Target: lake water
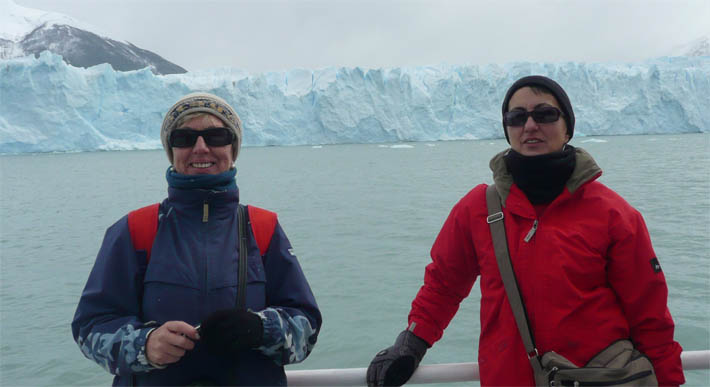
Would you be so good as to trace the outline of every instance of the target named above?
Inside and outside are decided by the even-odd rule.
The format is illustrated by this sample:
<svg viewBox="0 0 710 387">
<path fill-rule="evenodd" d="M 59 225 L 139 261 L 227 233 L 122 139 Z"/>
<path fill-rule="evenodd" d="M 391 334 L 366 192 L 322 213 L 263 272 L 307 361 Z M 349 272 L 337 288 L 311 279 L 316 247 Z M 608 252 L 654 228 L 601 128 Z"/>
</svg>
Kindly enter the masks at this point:
<svg viewBox="0 0 710 387">
<path fill-rule="evenodd" d="M 315 350 L 305 362 L 288 369 L 365 368 L 376 351 L 389 345 L 405 326 L 410 303 L 421 284 L 431 245 L 453 204 L 477 183 L 492 181 L 487 161 L 507 145 L 503 140 L 398 144 L 244 148 L 237 163 L 242 201 L 277 211 L 312 287 L 324 317 L 324 326 Z M 163 199 L 167 192 L 164 174 L 168 164 L 163 150 L 5 156 L 0 156 L 0 385 L 108 385 L 112 377 L 82 355 L 71 337 L 70 325 L 77 302 L 100 245 L 105 229 L 129 211 Z M 605 172 L 600 180 L 618 192 L 643 213 L 669 285 L 670 309 L 676 323 L 676 338 L 686 350 L 710 350 L 710 134 L 575 138 L 571 144 L 588 149 Z M 427 354 L 423 364 L 476 361 L 480 292 L 476 284 L 443 337 Z M 687 372 L 688 385 L 710 385 L 710 371 Z"/>
</svg>

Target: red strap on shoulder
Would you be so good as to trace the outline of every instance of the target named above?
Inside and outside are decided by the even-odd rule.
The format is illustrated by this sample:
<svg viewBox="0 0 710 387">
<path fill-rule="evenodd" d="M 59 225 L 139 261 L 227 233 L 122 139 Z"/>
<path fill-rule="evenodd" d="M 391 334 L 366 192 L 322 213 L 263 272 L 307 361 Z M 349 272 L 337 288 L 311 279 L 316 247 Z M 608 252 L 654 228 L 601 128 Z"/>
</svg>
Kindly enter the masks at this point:
<svg viewBox="0 0 710 387">
<path fill-rule="evenodd" d="M 252 231 L 262 256 L 266 254 L 277 223 L 277 214 L 274 212 L 250 205 L 247 205 Z"/>
<path fill-rule="evenodd" d="M 131 239 L 135 250 L 146 250 L 146 261 L 149 262 L 153 243 L 158 227 L 158 213 L 160 203 L 157 203 L 132 211 L 128 215 L 128 223 L 129 231 L 131 235 Z"/>
</svg>

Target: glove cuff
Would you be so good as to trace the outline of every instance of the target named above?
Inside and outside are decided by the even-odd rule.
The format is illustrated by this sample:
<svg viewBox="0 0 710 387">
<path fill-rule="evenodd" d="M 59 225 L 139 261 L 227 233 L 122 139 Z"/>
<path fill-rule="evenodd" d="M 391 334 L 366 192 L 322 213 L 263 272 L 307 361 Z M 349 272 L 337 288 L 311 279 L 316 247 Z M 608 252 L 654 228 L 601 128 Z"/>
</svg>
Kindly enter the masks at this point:
<svg viewBox="0 0 710 387">
<path fill-rule="evenodd" d="M 425 341 L 417 336 L 409 330 L 405 330 L 400 333 L 395 342 L 394 347 L 401 355 L 413 355 L 415 358 L 415 367 L 417 366 L 424 356 L 429 346 Z"/>
</svg>

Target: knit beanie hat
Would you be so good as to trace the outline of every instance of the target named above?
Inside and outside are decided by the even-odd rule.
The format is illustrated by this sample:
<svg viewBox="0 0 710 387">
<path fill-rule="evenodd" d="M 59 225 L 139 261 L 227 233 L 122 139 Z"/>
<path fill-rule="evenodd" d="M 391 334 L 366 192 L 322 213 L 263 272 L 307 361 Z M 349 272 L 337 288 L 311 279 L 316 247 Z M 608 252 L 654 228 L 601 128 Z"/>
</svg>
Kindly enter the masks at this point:
<svg viewBox="0 0 710 387">
<path fill-rule="evenodd" d="M 221 120 L 235 135 L 236 140 L 232 145 L 232 159 L 236 160 L 239 152 L 242 140 L 242 124 L 240 118 L 231 106 L 223 99 L 213 94 L 200 92 L 189 94 L 183 97 L 170 108 L 164 118 L 161 129 L 161 140 L 171 165 L 173 162 L 173 156 L 172 149 L 169 143 L 170 133 L 176 129 L 176 124 L 183 117 L 189 114 L 201 112 L 208 113 L 215 116 Z"/>
<path fill-rule="evenodd" d="M 569 99 L 563 88 L 553 80 L 544 76 L 538 75 L 524 77 L 516 81 L 508 90 L 503 101 L 502 110 L 503 115 L 507 112 L 510 99 L 517 90 L 523 87 L 530 86 L 539 86 L 549 90 L 556 99 L 564 116 L 567 127 L 567 133 L 570 139 L 573 137 L 575 120 L 574 113 Z M 503 123 L 504 131 L 508 144 L 510 142 L 504 121 Z"/>
</svg>

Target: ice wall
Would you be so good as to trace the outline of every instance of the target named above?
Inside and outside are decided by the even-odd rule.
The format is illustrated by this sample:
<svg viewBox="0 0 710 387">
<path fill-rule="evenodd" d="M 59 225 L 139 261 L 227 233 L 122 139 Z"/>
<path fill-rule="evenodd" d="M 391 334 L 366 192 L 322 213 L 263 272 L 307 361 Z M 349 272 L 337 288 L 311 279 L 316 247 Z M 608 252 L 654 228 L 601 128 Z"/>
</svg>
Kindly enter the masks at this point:
<svg viewBox="0 0 710 387">
<path fill-rule="evenodd" d="M 176 75 L 153 75 L 148 69 L 118 73 L 106 64 L 85 69 L 68 66 L 56 55 L 45 51 L 39 58 L 27 57 L 0 61 L 0 153 L 7 153 L 160 148 L 159 131 L 163 114 L 181 96 L 193 91 L 208 91 L 221 96 L 233 105 L 245 124 L 244 146 L 422 141 L 499 138 L 503 136 L 500 107 L 505 92 L 515 79 L 528 74 L 543 74 L 557 80 L 569 93 L 577 118 L 575 136 L 704 132 L 710 131 L 710 57 L 684 57 L 664 58 L 638 63 L 516 63 L 504 65 L 468 66 L 445 65 L 411 68 L 373 69 L 349 68 L 299 69 L 278 73 L 251 74 L 235 69 L 224 69 Z"/>
</svg>

